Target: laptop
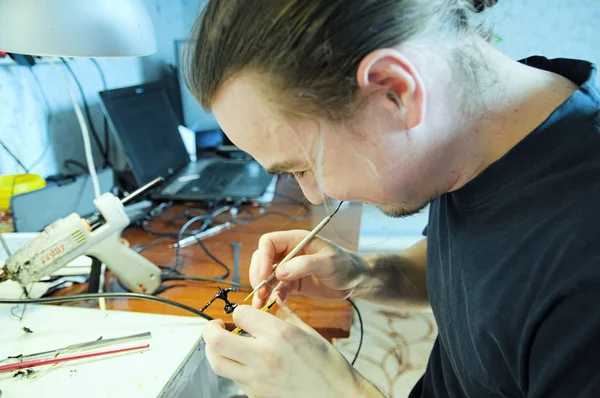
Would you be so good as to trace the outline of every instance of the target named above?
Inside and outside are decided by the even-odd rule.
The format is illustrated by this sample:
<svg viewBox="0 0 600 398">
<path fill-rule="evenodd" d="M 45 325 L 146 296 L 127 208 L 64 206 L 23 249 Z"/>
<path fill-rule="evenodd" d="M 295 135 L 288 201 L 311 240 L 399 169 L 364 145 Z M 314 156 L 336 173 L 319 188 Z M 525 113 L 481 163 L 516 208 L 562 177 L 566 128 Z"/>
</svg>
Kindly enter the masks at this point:
<svg viewBox="0 0 600 398">
<path fill-rule="evenodd" d="M 178 129 L 178 120 L 169 99 L 166 89 L 162 83 L 154 82 L 145 84 L 100 92 L 101 105 L 110 124 L 112 132 L 124 151 L 134 184 L 140 187 L 160 176 L 166 181 L 151 194 L 151 198 L 159 200 L 251 202 L 260 201 L 262 197 L 275 182 L 276 177 L 267 173 L 263 167 L 250 157 L 239 159 L 231 159 L 215 156 L 200 157 L 192 162 Z"/>
</svg>

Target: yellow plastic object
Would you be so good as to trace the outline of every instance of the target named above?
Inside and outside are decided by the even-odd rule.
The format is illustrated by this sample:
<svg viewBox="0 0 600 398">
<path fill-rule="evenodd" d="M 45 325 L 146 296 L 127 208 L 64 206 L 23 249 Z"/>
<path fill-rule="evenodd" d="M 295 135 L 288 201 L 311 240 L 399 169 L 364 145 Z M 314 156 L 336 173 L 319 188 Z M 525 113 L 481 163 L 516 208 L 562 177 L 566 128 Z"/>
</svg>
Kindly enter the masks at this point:
<svg viewBox="0 0 600 398">
<path fill-rule="evenodd" d="M 46 181 L 41 176 L 33 174 L 19 174 L 15 175 L 6 175 L 0 176 L 0 210 L 8 210 L 10 207 L 10 203 L 11 197 L 17 195 L 43 188 L 46 186 Z"/>
</svg>

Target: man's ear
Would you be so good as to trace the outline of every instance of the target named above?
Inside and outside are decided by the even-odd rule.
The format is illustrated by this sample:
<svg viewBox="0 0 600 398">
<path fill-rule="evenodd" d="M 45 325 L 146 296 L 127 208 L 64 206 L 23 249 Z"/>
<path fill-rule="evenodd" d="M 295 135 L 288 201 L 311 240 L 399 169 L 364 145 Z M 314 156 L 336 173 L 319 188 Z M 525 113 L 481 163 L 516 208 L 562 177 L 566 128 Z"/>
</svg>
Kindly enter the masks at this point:
<svg viewBox="0 0 600 398">
<path fill-rule="evenodd" d="M 384 106 L 398 112 L 405 121 L 406 129 L 412 129 L 422 122 L 425 112 L 425 91 L 421 78 L 412 64 L 401 52 L 393 49 L 381 49 L 372 52 L 361 61 L 357 73 L 357 81 L 360 88 L 370 91 L 383 90 L 386 94 L 384 100 Z"/>
</svg>

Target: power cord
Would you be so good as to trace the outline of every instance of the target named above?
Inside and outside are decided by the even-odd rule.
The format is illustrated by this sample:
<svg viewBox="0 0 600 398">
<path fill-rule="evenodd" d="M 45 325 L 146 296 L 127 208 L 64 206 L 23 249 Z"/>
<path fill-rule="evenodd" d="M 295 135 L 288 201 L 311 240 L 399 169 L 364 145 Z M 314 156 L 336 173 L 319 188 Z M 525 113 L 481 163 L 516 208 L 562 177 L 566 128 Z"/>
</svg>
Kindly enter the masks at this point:
<svg viewBox="0 0 600 398">
<path fill-rule="evenodd" d="M 91 300 L 102 298 L 116 299 L 120 298 L 135 299 L 153 301 L 176 307 L 201 317 L 207 320 L 213 320 L 213 318 L 192 307 L 186 305 L 172 300 L 154 296 L 135 293 L 92 293 L 88 294 L 81 294 L 61 297 L 29 299 L 10 299 L 0 298 L 0 304 L 44 304 Z"/>
<path fill-rule="evenodd" d="M 29 170 L 33 170 L 45 157 L 52 143 L 50 136 L 50 130 L 53 117 L 52 109 L 49 101 L 46 95 L 42 85 L 37 75 L 34 71 L 32 67 L 29 67 L 29 70 L 38 88 L 38 90 L 43 100 L 46 109 L 47 117 L 47 132 L 46 143 L 41 153 L 35 161 L 33 161 L 29 167 Z"/>
<path fill-rule="evenodd" d="M 100 185 L 95 166 L 89 134 L 89 128 L 75 95 L 64 74 L 55 64 L 50 56 L 48 60 L 50 64 L 55 71 L 62 82 L 71 100 L 80 129 L 84 146 L 84 151 L 90 177 L 94 191 L 94 197 L 97 198 L 101 195 Z"/>
<path fill-rule="evenodd" d="M 82 170 L 83 174 L 89 174 L 89 172 L 87 166 L 81 162 L 78 161 L 73 159 L 68 159 L 64 161 L 63 166 L 67 169 L 71 170 L 71 165 L 75 166 Z"/>
<path fill-rule="evenodd" d="M 265 213 L 254 216 L 255 215 L 249 215 L 247 218 L 241 219 L 235 216 L 231 216 L 229 221 L 235 224 L 241 225 L 245 225 L 251 222 L 265 217 L 274 216 L 278 216 L 290 219 L 289 220 L 297 222 L 305 220 L 310 214 L 310 209 L 307 203 L 299 201 L 293 198 L 283 194 L 275 193 L 275 195 L 285 199 L 293 204 L 300 206 L 304 209 L 304 213 L 300 216 L 291 216 L 283 212 L 277 211 L 265 211 Z"/>
<path fill-rule="evenodd" d="M 7 146 L 4 142 L 0 140 L 0 146 L 2 146 L 7 153 L 12 157 L 25 172 L 27 174 L 29 174 L 29 170 L 21 161 Z"/>
<path fill-rule="evenodd" d="M 204 244 L 200 239 L 196 238 L 196 240 L 198 244 L 209 258 L 210 258 L 216 263 L 225 269 L 225 274 L 224 274 L 217 279 L 223 279 L 227 278 L 230 274 L 230 268 L 224 263 L 216 257 L 208 250 Z"/>
<path fill-rule="evenodd" d="M 156 231 L 152 229 L 148 226 L 149 220 L 147 219 L 142 222 L 140 226 L 147 234 L 155 236 L 161 238 L 178 239 L 179 235 L 179 232 L 168 232 Z M 197 230 L 187 231 L 182 235 L 186 237 L 195 235 L 203 231 L 202 229 L 195 229 Z"/>
<path fill-rule="evenodd" d="M 101 153 L 106 164 L 109 164 L 108 154 L 101 141 L 93 123 L 90 110 L 87 101 L 84 91 L 80 82 L 73 70 L 65 58 L 60 58 L 60 59 L 67 69 L 73 78 L 77 86 L 83 101 L 84 110 L 89 126 L 90 131 Z"/>
<path fill-rule="evenodd" d="M 170 271 L 163 275 L 162 279 L 164 282 L 173 281 L 186 281 L 209 282 L 233 286 L 245 290 L 252 291 L 252 286 L 244 284 L 231 281 L 224 280 L 216 278 L 210 278 L 202 277 L 188 276 L 183 274 L 178 271 L 171 272 L 170 268 L 166 268 Z"/>
<path fill-rule="evenodd" d="M 354 366 L 359 356 L 362 347 L 364 335 L 364 329 L 363 322 L 360 311 L 359 310 L 356 304 L 349 297 L 347 300 L 352 306 L 356 312 L 358 317 L 360 328 L 360 333 L 359 344 L 355 355 L 351 363 L 352 366 Z"/>
<path fill-rule="evenodd" d="M 140 251 L 156 245 L 160 241 L 175 237 L 178 241 L 182 240 L 185 236 L 193 236 L 203 231 L 213 223 L 214 218 L 230 209 L 230 206 L 225 206 L 211 212 L 193 217 L 187 221 L 177 233 L 169 233 L 154 231 L 150 229 L 147 225 L 148 220 L 142 223 L 142 228 L 148 233 L 159 237 L 160 238 L 144 246 Z M 223 262 L 211 253 L 200 239 L 196 239 L 198 244 L 208 257 L 224 269 L 225 273 L 217 279 L 222 279 L 227 278 L 230 274 L 230 268 Z M 169 270 L 172 272 L 177 271 L 181 264 L 181 247 L 177 245 L 174 266 Z M 192 225 L 201 221 L 203 222 L 200 228 L 191 232 L 187 232 Z M 181 214 L 185 217 L 189 217 L 191 211 L 187 210 Z M 182 215 L 179 215 L 170 221 L 172 222 L 182 217 Z M 201 209 L 197 209 L 197 211 L 206 212 Z"/>
<path fill-rule="evenodd" d="M 182 240 L 185 233 L 190 226 L 199 221 L 203 221 L 202 228 L 201 226 L 200 231 L 202 231 L 210 224 L 210 220 L 206 220 L 207 216 L 203 215 L 204 216 L 197 216 L 192 218 L 183 225 L 179 232 L 178 237 L 178 241 Z M 176 249 L 175 264 L 172 270 L 177 271 L 181 264 L 181 247 L 179 244 Z"/>
<path fill-rule="evenodd" d="M 110 138 L 108 122 L 106 115 L 103 115 L 103 124 L 105 144 L 106 155 L 108 160 L 110 160 Z M 100 76 L 102 84 L 103 90 L 105 91 L 108 89 L 105 75 L 97 60 L 93 58 L 89 58 L 96 68 Z M 105 160 L 105 167 L 110 167 L 110 162 Z"/>
<path fill-rule="evenodd" d="M 166 241 L 172 239 L 168 237 L 162 237 L 157 239 L 156 239 L 144 245 L 137 247 L 133 249 L 136 253 L 140 253 L 158 244 Z"/>
</svg>

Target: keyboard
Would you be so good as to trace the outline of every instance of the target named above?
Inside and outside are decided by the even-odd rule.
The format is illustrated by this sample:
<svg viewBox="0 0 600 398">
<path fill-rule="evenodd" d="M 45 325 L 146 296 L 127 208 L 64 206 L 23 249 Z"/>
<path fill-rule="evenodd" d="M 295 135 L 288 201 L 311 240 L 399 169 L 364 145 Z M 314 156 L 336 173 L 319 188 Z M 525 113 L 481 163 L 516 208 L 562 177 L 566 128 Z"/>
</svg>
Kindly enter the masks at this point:
<svg viewBox="0 0 600 398">
<path fill-rule="evenodd" d="M 245 164 L 238 164 L 232 163 L 227 165 L 221 164 L 208 164 L 202 171 L 200 177 L 185 184 L 178 192 L 180 194 L 192 194 L 196 193 L 201 194 L 217 194 L 223 192 L 229 185 L 231 181 L 245 171 Z"/>
</svg>

